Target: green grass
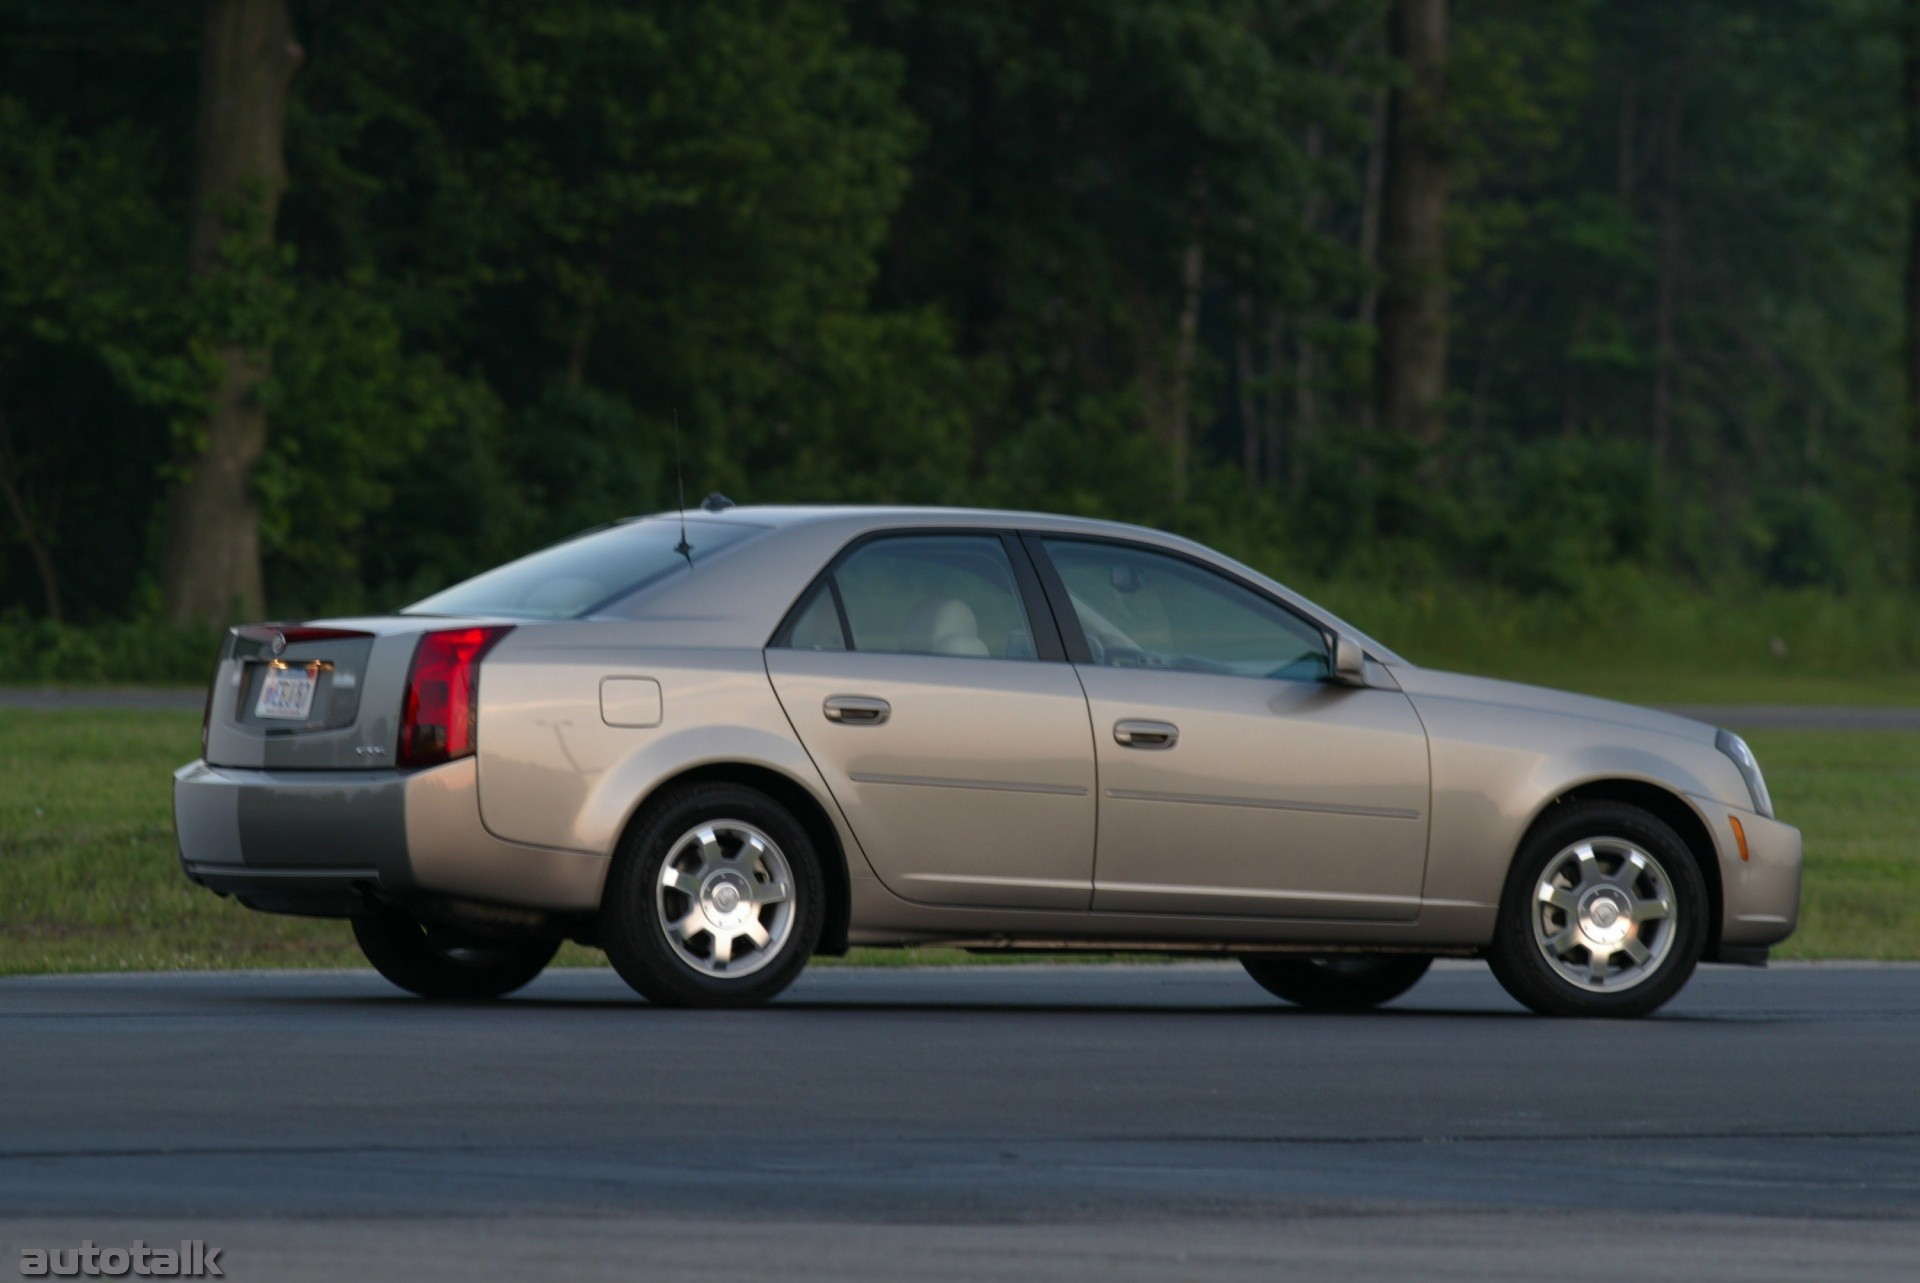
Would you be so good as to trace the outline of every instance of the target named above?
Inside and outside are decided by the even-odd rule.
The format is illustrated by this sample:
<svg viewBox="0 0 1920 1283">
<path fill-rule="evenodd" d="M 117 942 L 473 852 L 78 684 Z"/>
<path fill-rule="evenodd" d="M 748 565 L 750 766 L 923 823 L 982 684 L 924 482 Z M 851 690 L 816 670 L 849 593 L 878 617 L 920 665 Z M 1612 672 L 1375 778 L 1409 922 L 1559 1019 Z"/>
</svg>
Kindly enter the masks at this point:
<svg viewBox="0 0 1920 1283">
<path fill-rule="evenodd" d="M 343 924 L 257 914 L 191 885 L 180 875 L 172 848 L 169 773 L 197 753 L 197 716 L 182 713 L 34 712 L 0 710 L 0 974 L 60 971 L 363 965 Z M 1802 929 L 1779 953 L 1784 957 L 1920 958 L 1920 733 L 1758 732 L 1749 737 L 1765 764 L 1780 811 L 1807 834 L 1807 866 Z M 848 962 L 869 965 L 973 961 L 954 950 L 912 950 L 857 950 Z M 562 963 L 600 962 L 599 954 L 569 945 Z"/>
<path fill-rule="evenodd" d="M 1745 734 L 1764 767 L 1778 814 L 1801 829 L 1806 844 L 1801 927 L 1776 954 L 1784 958 L 1920 959 L 1920 734 L 1891 732 L 1757 731 Z"/>
<path fill-rule="evenodd" d="M 1691 672 L 1661 667 L 1657 662 L 1642 666 L 1569 663 L 1550 656 L 1506 655 L 1497 663 L 1437 663 L 1433 666 L 1654 706 L 1691 705 L 1815 705 L 1920 707 L 1920 673 L 1867 674 L 1862 676 L 1756 671 Z"/>
<path fill-rule="evenodd" d="M 1812 590 L 1697 591 L 1623 572 L 1603 577 L 1578 596 L 1524 598 L 1472 585 L 1390 591 L 1360 583 L 1336 582 L 1311 595 L 1417 664 L 1568 689 L 1646 704 L 1801 704 L 1920 705 L 1920 599 L 1902 593 L 1843 597 Z"/>
<path fill-rule="evenodd" d="M 198 715 L 193 713 L 32 712 L 0 710 L 0 973 L 88 970 L 332 966 L 360 961 L 342 924 L 254 914 L 188 883 L 179 870 L 171 838 L 170 771 L 198 755 Z"/>
</svg>

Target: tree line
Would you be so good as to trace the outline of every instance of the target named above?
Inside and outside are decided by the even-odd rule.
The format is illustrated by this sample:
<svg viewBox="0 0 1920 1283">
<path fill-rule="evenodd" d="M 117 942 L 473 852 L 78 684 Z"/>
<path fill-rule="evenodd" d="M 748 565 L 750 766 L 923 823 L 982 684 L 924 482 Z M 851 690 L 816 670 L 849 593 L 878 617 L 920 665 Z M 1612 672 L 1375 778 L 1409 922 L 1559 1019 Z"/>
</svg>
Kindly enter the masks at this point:
<svg viewBox="0 0 1920 1283">
<path fill-rule="evenodd" d="M 1619 566 L 1686 585 L 1775 584 L 1864 591 L 1920 575 L 1920 255 L 1920 0 L 799 0 L 698 5 L 619 1 L 0 0 L 0 617 L 197 622 L 390 606 L 508 555 L 617 515 L 672 506 L 677 432 L 689 489 L 752 500 L 990 503 L 1113 516 L 1187 530 L 1292 576 L 1427 584 L 1466 579 L 1562 595 Z"/>
</svg>

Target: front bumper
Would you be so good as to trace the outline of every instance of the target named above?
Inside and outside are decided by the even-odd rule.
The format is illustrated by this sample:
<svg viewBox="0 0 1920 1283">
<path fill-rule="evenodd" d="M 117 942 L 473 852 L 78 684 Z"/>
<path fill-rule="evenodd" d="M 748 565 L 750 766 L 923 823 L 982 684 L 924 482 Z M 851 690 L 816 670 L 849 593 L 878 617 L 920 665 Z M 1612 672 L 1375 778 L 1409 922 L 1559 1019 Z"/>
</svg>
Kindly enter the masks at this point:
<svg viewBox="0 0 1920 1283">
<path fill-rule="evenodd" d="M 1723 902 L 1720 944 L 1735 949 L 1770 946 L 1788 938 L 1797 927 L 1800 905 L 1802 865 L 1802 837 L 1798 828 L 1697 796 L 1693 799 L 1711 833 L 1718 852 Z M 1736 819 L 1746 838 L 1746 849 L 1743 855 L 1733 824 Z"/>
<path fill-rule="evenodd" d="M 419 771 L 260 770 L 191 763 L 174 773 L 174 810 L 179 858 L 188 879 L 262 911 L 332 917 L 350 916 L 373 897 L 404 901 L 410 897 L 445 896 L 549 912 L 590 913 L 597 909 L 609 860 L 607 855 L 549 849 L 501 841 L 483 827 L 478 803 L 476 762 L 470 758 Z"/>
</svg>

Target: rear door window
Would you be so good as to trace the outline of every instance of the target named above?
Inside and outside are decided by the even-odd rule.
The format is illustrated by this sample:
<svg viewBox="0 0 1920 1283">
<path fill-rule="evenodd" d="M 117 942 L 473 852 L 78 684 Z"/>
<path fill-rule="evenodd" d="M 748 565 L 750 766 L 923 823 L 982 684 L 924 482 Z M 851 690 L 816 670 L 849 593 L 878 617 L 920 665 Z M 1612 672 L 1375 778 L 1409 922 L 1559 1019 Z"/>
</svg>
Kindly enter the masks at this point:
<svg viewBox="0 0 1920 1283">
<path fill-rule="evenodd" d="M 1029 660 L 1037 658 L 1033 634 L 1007 550 L 997 534 L 891 536 L 861 545 L 825 576 L 793 619 L 784 645 L 797 649 L 844 649 L 867 652 Z"/>
</svg>

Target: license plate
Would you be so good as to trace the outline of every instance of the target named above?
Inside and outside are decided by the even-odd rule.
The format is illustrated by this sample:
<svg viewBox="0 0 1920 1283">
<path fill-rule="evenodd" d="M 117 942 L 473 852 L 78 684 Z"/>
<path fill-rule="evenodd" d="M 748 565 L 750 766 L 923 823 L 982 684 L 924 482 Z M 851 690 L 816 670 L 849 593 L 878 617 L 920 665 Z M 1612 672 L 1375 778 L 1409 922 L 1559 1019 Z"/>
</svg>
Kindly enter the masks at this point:
<svg viewBox="0 0 1920 1283">
<path fill-rule="evenodd" d="M 254 712 L 258 718 L 303 721 L 308 719 L 314 700 L 317 679 L 312 673 L 302 670 L 273 670 L 266 673 Z"/>
</svg>

